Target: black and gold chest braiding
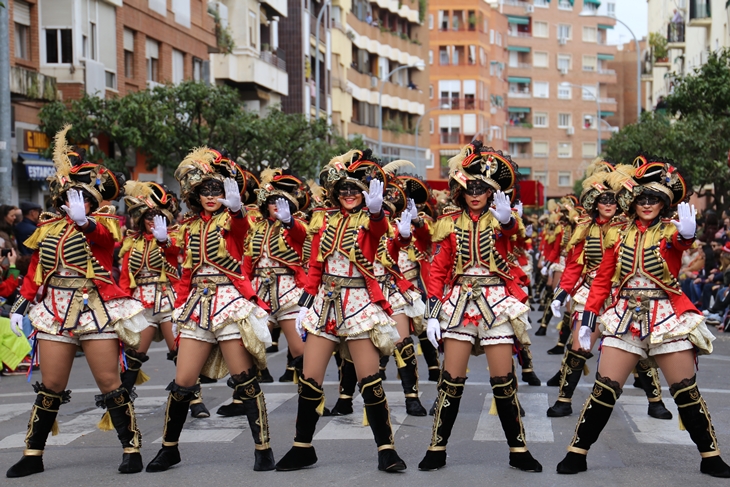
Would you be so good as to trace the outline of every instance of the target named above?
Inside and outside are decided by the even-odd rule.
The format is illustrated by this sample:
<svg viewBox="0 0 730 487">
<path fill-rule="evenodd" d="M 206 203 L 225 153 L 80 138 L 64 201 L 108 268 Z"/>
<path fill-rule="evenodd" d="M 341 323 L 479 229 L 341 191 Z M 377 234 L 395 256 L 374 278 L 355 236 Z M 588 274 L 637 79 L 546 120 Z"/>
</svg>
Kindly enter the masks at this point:
<svg viewBox="0 0 730 487">
<path fill-rule="evenodd" d="M 133 242 L 128 260 L 129 266 L 129 271 L 136 276 L 141 270 L 147 270 L 160 273 L 164 267 L 166 274 L 178 277 L 177 268 L 169 264 L 164 254 L 164 250 L 156 242 L 148 241 L 143 237 L 139 237 Z"/>
<path fill-rule="evenodd" d="M 667 264 L 661 254 L 660 247 L 665 225 L 661 224 L 654 229 L 650 229 L 643 233 L 639 231 L 635 226 L 631 226 L 622 238 L 619 249 L 617 276 L 613 276 L 615 281 L 618 276 L 618 281 L 622 283 L 639 272 L 643 274 L 651 280 L 662 287 L 677 288 L 678 284 L 677 278 L 669 272 Z"/>
<path fill-rule="evenodd" d="M 73 226 L 69 226 L 64 232 L 57 236 L 48 235 L 40 244 L 40 261 L 44 269 L 49 270 L 56 269 L 60 266 L 75 270 L 83 274 L 89 272 L 88 266 L 91 262 L 94 278 L 108 280 L 111 276 L 92 255 L 90 246 L 85 236 Z"/>
<path fill-rule="evenodd" d="M 359 232 L 364 228 L 364 218 L 370 218 L 358 211 L 356 214 L 344 216 L 337 214 L 333 215 L 328 221 L 320 241 L 320 260 L 323 262 L 336 251 L 338 251 L 348 256 L 350 261 L 356 264 L 361 272 L 373 278 L 373 266 L 371 262 L 366 259 L 361 249 L 357 244 Z"/>
<path fill-rule="evenodd" d="M 602 238 L 599 230 L 599 236 L 589 235 L 586 238 L 584 248 L 584 261 L 585 269 L 588 273 L 599 267 L 602 259 L 604 250 L 603 247 Z"/>
<path fill-rule="evenodd" d="M 453 270 L 455 275 L 461 274 L 467 267 L 477 266 L 488 267 L 490 271 L 499 273 L 503 275 L 509 275 L 509 264 L 495 248 L 496 237 L 494 229 L 487 221 L 481 221 L 489 216 L 482 217 L 479 222 L 474 222 L 466 215 L 461 215 L 457 221 L 454 230 L 456 241 L 456 257 Z"/>
<path fill-rule="evenodd" d="M 265 253 L 271 258 L 280 262 L 291 265 L 297 265 L 301 262 L 299 256 L 294 249 L 288 246 L 284 240 L 281 223 L 277 221 L 275 223 L 267 219 L 259 222 L 253 227 L 247 253 L 253 257 L 255 263 Z"/>
</svg>

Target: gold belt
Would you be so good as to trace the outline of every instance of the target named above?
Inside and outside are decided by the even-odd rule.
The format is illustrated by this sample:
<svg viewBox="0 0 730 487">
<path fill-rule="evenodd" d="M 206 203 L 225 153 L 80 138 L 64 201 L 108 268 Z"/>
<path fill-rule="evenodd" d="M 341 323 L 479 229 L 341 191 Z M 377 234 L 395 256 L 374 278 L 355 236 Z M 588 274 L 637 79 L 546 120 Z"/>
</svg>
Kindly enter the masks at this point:
<svg viewBox="0 0 730 487">
<path fill-rule="evenodd" d="M 481 312 L 483 318 L 490 329 L 496 318 L 492 309 L 481 290 L 485 287 L 504 285 L 504 281 L 500 278 L 496 276 L 483 276 L 461 275 L 457 277 L 455 284 L 460 285 L 461 289 L 459 295 L 454 311 L 449 321 L 448 328 L 454 328 L 460 325 L 467 306 L 469 302 L 473 302 Z"/>
<path fill-rule="evenodd" d="M 55 320 L 61 323 L 59 334 L 66 330 L 73 330 L 76 326 L 81 314 L 85 311 L 90 310 L 94 312 L 96 321 L 100 332 L 111 322 L 110 318 L 99 295 L 98 290 L 92 280 L 82 277 L 52 276 L 48 281 L 48 286 L 58 288 L 70 290 L 72 293 L 70 298 L 65 316 L 56 316 Z"/>
<path fill-rule="evenodd" d="M 48 281 L 49 286 L 72 289 L 80 289 L 86 287 L 95 287 L 95 286 L 92 280 L 84 277 L 60 276 L 52 276 Z"/>
<path fill-rule="evenodd" d="M 264 278 L 269 277 L 272 275 L 294 275 L 294 271 L 293 271 L 287 267 L 271 267 L 273 268 L 261 269 L 256 269 L 254 272 L 256 276 Z"/>
<path fill-rule="evenodd" d="M 321 313 L 319 319 L 318 327 L 323 330 L 326 325 L 327 318 L 331 309 L 334 309 L 336 322 L 338 326 L 344 322 L 344 312 L 341 299 L 340 298 L 342 289 L 353 288 L 366 288 L 366 283 L 364 278 L 360 277 L 344 277 L 324 274 L 323 279 L 324 293 Z"/>
<path fill-rule="evenodd" d="M 360 277 L 346 277 L 324 274 L 323 277 L 323 282 L 326 286 L 330 287 L 349 288 L 361 288 L 366 287 L 366 282 L 364 278 Z"/>
<path fill-rule="evenodd" d="M 411 269 L 404 272 L 403 275 L 406 280 L 412 281 L 418 279 L 420 276 L 418 267 L 416 267 Z"/>
<path fill-rule="evenodd" d="M 279 299 L 278 278 L 275 276 L 294 275 L 293 271 L 287 267 L 271 267 L 273 268 L 261 269 L 255 269 L 254 274 L 260 278 L 260 287 L 257 291 L 257 294 L 265 301 L 268 294 L 272 315 L 278 311 L 280 307 Z"/>
<path fill-rule="evenodd" d="M 652 326 L 651 318 L 652 310 L 652 302 L 661 299 L 666 299 L 667 295 L 663 290 L 657 289 L 624 289 L 619 292 L 619 298 L 628 300 L 626 310 L 616 330 L 616 335 L 622 335 L 628 332 L 632 323 L 638 323 L 640 330 L 640 338 L 644 339 L 650 334 Z"/>
<path fill-rule="evenodd" d="M 457 277 L 456 282 L 457 285 L 468 286 L 477 286 L 483 287 L 504 285 L 504 281 L 500 277 L 494 276 L 481 276 L 465 275 L 461 275 Z"/>
<path fill-rule="evenodd" d="M 154 276 L 146 277 L 135 278 L 135 281 L 138 286 L 143 285 L 157 284 L 159 280 L 159 274 L 158 276 Z"/>
<path fill-rule="evenodd" d="M 228 277 L 220 274 L 212 275 L 199 275 L 192 278 L 192 284 L 196 286 L 194 293 L 188 299 L 177 321 L 184 322 L 189 321 L 199 302 L 201 307 L 199 327 L 206 330 L 210 330 L 211 324 L 211 317 L 210 315 L 212 300 L 216 292 L 217 286 L 221 284 L 226 284 L 233 285 Z"/>
<path fill-rule="evenodd" d="M 638 297 L 642 299 L 668 299 L 666 292 L 660 289 L 622 289 L 619 294 L 620 299 L 630 299 L 634 297 Z"/>
<path fill-rule="evenodd" d="M 163 298 L 167 297 L 171 305 L 174 305 L 175 301 L 175 297 L 173 293 L 173 288 L 170 282 L 159 282 L 160 276 L 148 276 L 137 278 L 135 280 L 138 287 L 144 285 L 154 285 L 155 289 L 153 311 L 156 314 L 161 312 Z"/>
</svg>

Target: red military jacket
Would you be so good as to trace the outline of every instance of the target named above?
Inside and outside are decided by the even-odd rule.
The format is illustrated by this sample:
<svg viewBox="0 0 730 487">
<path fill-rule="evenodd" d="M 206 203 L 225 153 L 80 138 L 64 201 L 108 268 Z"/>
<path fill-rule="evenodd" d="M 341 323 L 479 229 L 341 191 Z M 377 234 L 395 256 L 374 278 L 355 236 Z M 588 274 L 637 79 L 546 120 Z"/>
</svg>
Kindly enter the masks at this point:
<svg viewBox="0 0 730 487">
<path fill-rule="evenodd" d="M 132 231 L 128 233 L 122 244 L 120 255 L 122 259 L 122 267 L 119 282 L 120 287 L 130 293 L 136 286 L 135 280 L 141 270 L 148 270 L 160 274 L 162 282 L 169 280 L 174 288 L 179 280 L 178 269 L 178 258 L 181 250 L 178 244 L 178 237 L 174 228 L 169 228 L 169 242 L 161 243 L 156 240 L 153 235 L 139 231 Z"/>
<path fill-rule="evenodd" d="M 245 252 L 243 264 L 243 272 L 249 279 L 253 279 L 257 263 L 265 251 L 269 257 L 292 270 L 294 274 L 295 281 L 298 287 L 304 287 L 306 283 L 306 274 L 302 260 L 304 243 L 307 237 L 307 229 L 303 222 L 293 217 L 289 227 L 276 219 L 265 218 L 259 214 L 254 216 L 250 214 L 246 217 L 250 227 L 245 244 Z"/>
</svg>

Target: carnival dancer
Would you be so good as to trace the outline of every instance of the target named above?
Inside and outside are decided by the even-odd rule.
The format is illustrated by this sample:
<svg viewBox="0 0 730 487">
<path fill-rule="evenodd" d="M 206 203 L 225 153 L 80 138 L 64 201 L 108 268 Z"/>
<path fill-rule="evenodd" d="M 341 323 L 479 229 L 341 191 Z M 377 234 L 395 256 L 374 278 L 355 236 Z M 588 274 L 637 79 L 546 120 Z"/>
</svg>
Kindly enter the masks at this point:
<svg viewBox="0 0 730 487">
<path fill-rule="evenodd" d="M 518 224 L 511 210 L 510 200 L 504 192 L 512 188 L 516 181 L 517 165 L 507 156 L 474 140 L 449 161 L 449 180 L 453 201 L 461 205 L 462 211 L 444 215 L 436 223 L 433 237 L 436 247 L 431 268 L 428 309 L 428 335 L 434 345 L 442 338 L 444 343 L 444 363 L 438 393 L 431 443 L 419 466 L 420 470 L 436 470 L 446 465 L 446 446 L 456 419 L 466 379 L 467 364 L 471 353 L 486 353 L 494 399 L 493 407 L 500 419 L 510 449 L 509 466 L 526 471 L 540 472 L 543 468 L 527 449 L 516 390 L 517 380 L 513 371 L 512 353 L 515 343 L 529 345 L 527 314 L 530 310 L 523 302 L 528 298 L 513 277 L 505 257 L 508 239 L 518 231 Z"/>
<path fill-rule="evenodd" d="M 599 319 L 603 329 L 602 350 L 594 387 L 582 411 L 566 456 L 557 466 L 558 473 L 573 474 L 587 470 L 587 452 L 607 423 L 622 390 L 623 384 L 640 359 L 650 357 L 655 360 L 670 385 L 670 391 L 677 405 L 681 421 L 701 454 L 701 472 L 717 477 L 730 477 L 730 468 L 722 459 L 709 412 L 696 383 L 695 362 L 697 354 L 711 353 L 714 337 L 707 329 L 704 318 L 682 292 L 677 279 L 682 253 L 693 245 L 696 228 L 696 211 L 684 201 L 691 187 L 671 162 L 640 156 L 634 161 L 635 175 L 625 178 L 616 199 L 630 221 L 624 229 L 611 228 L 604 238 L 604 253 L 585 306 L 579 336 L 582 349 L 590 349 L 590 337 Z M 611 304 L 602 312 L 606 299 L 610 297 L 613 285 L 617 287 Z M 677 208 L 678 220 L 666 219 Z"/>
<path fill-rule="evenodd" d="M 267 169 L 262 172 L 260 187 L 256 190 L 258 207 L 256 214 L 247 216 L 250 228 L 245 243 L 243 271 L 250 280 L 257 295 L 272 310 L 268 320 L 274 329 L 281 328 L 287 340 L 290 358 L 287 367 L 295 371 L 292 379 L 301 374 L 304 344 L 294 325 L 299 309 L 298 303 L 306 281 L 306 275 L 302 263 L 302 247 L 306 238 L 306 227 L 303 221 L 293 216 L 301 210 L 305 210 L 310 205 L 306 183 L 283 169 Z M 236 416 L 245 414 L 244 402 L 235 390 L 232 404 L 219 407 L 217 414 L 224 416 Z"/>
<path fill-rule="evenodd" d="M 255 442 L 255 457 L 254 470 L 265 471 L 274 469 L 274 456 L 269 444 L 269 429 L 265 400 L 257 378 L 257 371 L 266 365 L 265 349 L 271 340 L 267 324 L 267 306 L 256 295 L 249 281 L 241 273 L 244 239 L 250 227 L 242 206 L 242 195 L 246 188 L 245 176 L 240 167 L 223 153 L 204 147 L 193 150 L 181 163 L 174 174 L 181 186 L 181 196 L 194 213 L 181 223 L 180 234 L 186 252 L 172 318 L 180 332 L 176 377 L 168 386 L 169 395 L 166 408 L 162 448 L 146 468 L 148 472 L 164 471 L 181 461 L 178 444 L 190 404 L 200 390 L 199 374 L 218 379 L 230 373 L 228 384 L 234 391 L 234 397 L 241 400 Z"/>
<path fill-rule="evenodd" d="M 615 197 L 626 171 L 631 173 L 632 167 L 625 165 L 618 166 L 617 170 L 609 163 L 598 159 L 587 168 L 580 202 L 589 215 L 579 220 L 575 231 L 568 245 L 567 264 L 551 305 L 554 317 L 562 317 L 561 308 L 567 296 L 571 296 L 571 309 L 565 313 L 569 318 L 574 334 L 572 342 L 565 340 L 570 346 L 564 355 L 559 374 L 559 390 L 557 402 L 547 410 L 547 417 L 562 417 L 572 414 L 572 396 L 589 359 L 593 345 L 601 333 L 597 329 L 591 336 L 591 349 L 581 349 L 577 334 L 587 298 L 605 251 L 604 247 L 606 234 L 612 229 L 620 231 L 626 224 L 626 218 L 616 214 L 618 204 Z M 642 360 L 638 368 L 641 372 L 639 380 L 649 400 L 648 414 L 658 419 L 671 419 L 672 415 L 663 404 L 657 369 L 647 360 Z"/>
<path fill-rule="evenodd" d="M 295 470 L 311 466 L 318 461 L 312 442 L 317 422 L 324 409 L 325 399 L 321 384 L 332 353 L 339 344 L 344 355 L 352 358 L 364 403 L 364 422 L 370 425 L 378 450 L 378 469 L 389 472 L 403 471 L 407 466 L 395 451 L 387 399 L 378 372 L 379 355 L 391 355 L 400 338 L 394 322 L 389 316 L 390 306 L 375 279 L 373 263 L 381 237 L 388 231 L 388 221 L 382 209 L 385 173 L 369 151 L 350 150 L 347 154 L 333 158 L 322 171 L 321 177 L 331 201 L 338 208 L 331 211 L 312 243 L 307 285 L 300 301 L 302 308 L 297 319 L 298 326 L 307 333 L 303 373 L 299 380 L 299 397 L 294 446 L 277 464 L 277 470 Z M 410 239 L 410 220 L 404 217 L 398 233 Z"/>
<path fill-rule="evenodd" d="M 48 434 L 58 434 L 56 418 L 61 405 L 70 401 L 70 391 L 66 390 L 76 350 L 82 348 L 101 395 L 95 396 L 97 406 L 107 409 L 98 427 L 103 430 L 115 429 L 123 446 L 123 459 L 118 469 L 122 474 L 142 471 L 141 438 L 129 393 L 121 384 L 118 367 L 121 342 L 132 349 L 139 346 L 141 332 L 148 326 L 142 315 L 144 307 L 117 286 L 111 275 L 113 244 L 122 240 L 121 230 L 112 206 L 100 206 L 102 202 L 118 198 L 122 191 L 123 178 L 101 165 L 84 161 L 85 151 L 67 144 L 66 135 L 72 126 L 67 125 L 55 136 L 53 158 L 56 174 L 49 178 L 49 188 L 56 213 L 43 214 L 38 228 L 24 244 L 34 252 L 18 298 L 12 308 L 11 326 L 18 335 L 22 327 L 23 315 L 27 312 L 34 329 L 37 350 L 43 357 L 41 368 L 42 382 L 34 385 L 37 397 L 31 411 L 22 459 L 7 471 L 7 477 L 22 477 L 44 471 L 43 454 Z M 42 301 L 32 305 L 40 286 L 44 287 Z"/>
</svg>

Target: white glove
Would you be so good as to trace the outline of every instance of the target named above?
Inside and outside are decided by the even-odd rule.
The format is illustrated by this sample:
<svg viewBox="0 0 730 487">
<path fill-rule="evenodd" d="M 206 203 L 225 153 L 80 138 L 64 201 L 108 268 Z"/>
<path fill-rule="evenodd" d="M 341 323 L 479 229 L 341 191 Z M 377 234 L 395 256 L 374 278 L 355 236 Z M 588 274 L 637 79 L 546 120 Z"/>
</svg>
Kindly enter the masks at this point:
<svg viewBox="0 0 730 487">
<path fill-rule="evenodd" d="M 435 318 L 429 318 L 427 321 L 427 335 L 428 339 L 437 350 L 438 348 L 438 343 L 441 338 L 441 329 L 440 322 Z"/>
<path fill-rule="evenodd" d="M 492 214 L 499 222 L 501 224 L 508 224 L 512 216 L 511 208 L 509 199 L 505 193 L 501 191 L 497 191 L 494 196 L 494 208 L 489 208 L 489 210 Z"/>
<path fill-rule="evenodd" d="M 295 323 L 295 327 L 298 334 L 302 337 L 305 335 L 305 330 L 303 326 L 303 321 L 307 314 L 309 309 L 305 307 L 301 307 L 298 313 Z"/>
<path fill-rule="evenodd" d="M 276 208 L 275 215 L 282 223 L 289 224 L 292 218 L 290 208 L 288 202 L 284 198 L 280 198 L 276 200 Z"/>
<path fill-rule="evenodd" d="M 166 242 L 168 237 L 167 224 L 165 217 L 161 215 L 155 215 L 153 221 L 153 225 L 152 233 L 155 238 L 158 242 Z"/>
<path fill-rule="evenodd" d="M 235 180 L 231 178 L 225 178 L 224 183 L 225 199 L 218 198 L 218 201 L 225 206 L 232 212 L 235 213 L 242 209 L 241 199 L 238 186 Z"/>
<path fill-rule="evenodd" d="M 548 274 L 548 266 L 543 266 L 541 269 L 541 273 L 543 276 L 547 276 Z"/>
<path fill-rule="evenodd" d="M 523 204 L 520 200 L 514 207 L 517 212 L 519 217 L 522 217 L 523 215 Z"/>
<path fill-rule="evenodd" d="M 13 313 L 10 319 L 11 323 L 10 326 L 12 331 L 18 336 L 23 336 L 22 327 L 23 329 L 23 314 Z"/>
<path fill-rule="evenodd" d="M 525 233 L 526 237 L 530 237 L 532 236 L 534 231 L 533 228 L 532 224 L 525 226 Z"/>
<path fill-rule="evenodd" d="M 88 220 L 86 214 L 83 196 L 81 191 L 71 189 L 67 191 L 67 195 L 69 206 L 63 205 L 61 207 L 70 218 L 80 227 L 84 226 Z"/>
<path fill-rule="evenodd" d="M 411 210 L 411 204 L 415 210 L 415 205 L 411 199 L 409 199 L 407 209 L 401 213 L 400 221 L 397 224 L 398 231 L 403 239 L 410 238 L 411 234 L 411 224 L 413 217 L 413 213 Z"/>
<path fill-rule="evenodd" d="M 678 220 L 672 220 L 672 222 L 677 228 L 679 234 L 685 239 L 691 239 L 695 237 L 696 225 L 696 216 L 697 212 L 693 204 L 691 207 L 688 203 L 682 202 L 684 203 L 679 203 L 677 210 L 678 214 Z"/>
<path fill-rule="evenodd" d="M 380 180 L 374 179 L 370 181 L 369 191 L 362 191 L 364 198 L 365 204 L 372 215 L 379 214 L 382 208 L 383 198 L 383 184 Z"/>
<path fill-rule="evenodd" d="M 589 351 L 591 350 L 591 336 L 592 332 L 589 326 L 581 326 L 579 330 L 579 344 L 581 349 Z"/>
<path fill-rule="evenodd" d="M 562 314 L 561 310 L 562 304 L 559 300 L 555 299 L 557 300 L 553 300 L 550 306 L 554 317 L 557 318 L 561 318 Z"/>
</svg>

